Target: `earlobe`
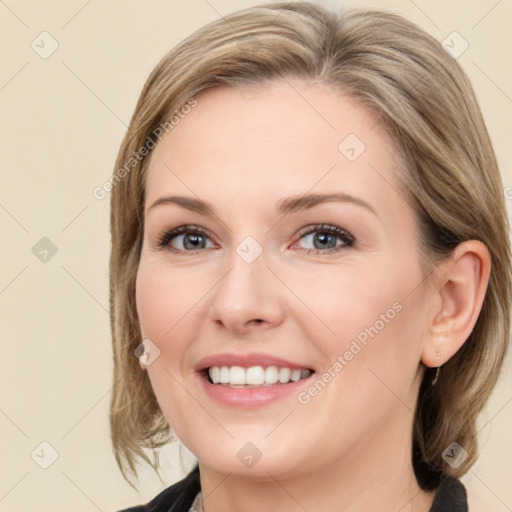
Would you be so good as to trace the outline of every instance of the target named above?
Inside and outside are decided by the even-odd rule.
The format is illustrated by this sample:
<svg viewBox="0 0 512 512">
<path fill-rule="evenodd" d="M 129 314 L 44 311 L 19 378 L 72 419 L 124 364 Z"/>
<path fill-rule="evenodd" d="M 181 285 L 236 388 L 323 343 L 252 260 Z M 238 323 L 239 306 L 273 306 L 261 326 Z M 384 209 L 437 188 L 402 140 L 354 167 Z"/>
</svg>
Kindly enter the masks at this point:
<svg viewBox="0 0 512 512">
<path fill-rule="evenodd" d="M 481 241 L 471 240 L 462 243 L 457 246 L 449 260 L 443 264 L 444 268 L 437 281 L 436 289 L 442 303 L 429 322 L 428 335 L 422 350 L 422 362 L 429 367 L 439 367 L 446 363 L 461 347 L 470 335 L 479 316 L 485 295 L 491 267 L 491 257 L 487 248 Z"/>
</svg>

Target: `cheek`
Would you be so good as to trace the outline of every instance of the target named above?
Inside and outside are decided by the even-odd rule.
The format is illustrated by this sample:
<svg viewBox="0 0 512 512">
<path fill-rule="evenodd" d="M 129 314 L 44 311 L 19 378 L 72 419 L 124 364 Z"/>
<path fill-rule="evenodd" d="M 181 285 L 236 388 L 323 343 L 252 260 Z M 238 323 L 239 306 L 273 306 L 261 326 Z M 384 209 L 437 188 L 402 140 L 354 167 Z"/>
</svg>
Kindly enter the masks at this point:
<svg viewBox="0 0 512 512">
<path fill-rule="evenodd" d="M 191 328 L 187 314 L 198 298 L 179 279 L 175 273 L 166 272 L 160 266 L 142 261 L 138 271 L 136 283 L 136 304 L 142 337 L 151 341 L 160 351 L 159 356 L 146 369 L 156 398 L 166 418 L 173 427 L 184 415 L 184 406 L 187 402 L 187 397 L 181 384 L 182 378 L 181 368 L 187 348 L 187 334 L 184 330 Z"/>
<path fill-rule="evenodd" d="M 197 290 L 192 284 L 180 279 L 179 273 L 166 271 L 158 265 L 146 264 L 142 261 L 137 274 L 136 289 L 136 304 L 138 316 L 143 337 L 162 341 L 172 338 L 176 339 L 175 332 L 178 330 L 180 319 L 189 313 L 194 304 L 198 299 Z"/>
<path fill-rule="evenodd" d="M 355 336 L 361 331 L 378 320 L 380 315 L 392 308 L 394 303 L 401 300 L 401 289 L 395 280 L 380 276 L 356 265 L 340 265 L 339 269 L 329 265 L 319 269 L 312 275 L 298 273 L 293 277 L 294 291 L 299 299 L 309 308 L 310 313 L 302 317 L 303 321 L 320 328 L 323 324 L 325 328 L 323 339 L 327 340 L 331 339 L 334 345 L 337 340 Z"/>
<path fill-rule="evenodd" d="M 355 440 L 362 434 L 358 430 L 362 422 L 370 429 L 383 422 L 391 415 L 403 409 L 406 402 L 414 409 L 415 387 L 421 350 L 421 294 L 411 294 L 410 282 L 415 280 L 412 275 L 399 279 L 395 278 L 400 273 L 369 271 L 353 267 L 348 271 L 326 271 L 326 279 L 319 278 L 313 287 L 310 279 L 301 279 L 298 293 L 307 293 L 307 303 L 316 315 L 295 316 L 301 323 L 301 327 L 313 341 L 317 352 L 321 353 L 322 364 L 317 379 L 326 383 L 316 382 L 299 397 L 300 404 L 306 404 L 305 410 L 323 414 L 327 411 L 351 411 L 349 416 L 332 414 L 332 437 L 339 436 L 339 443 L 353 435 Z M 322 326 L 319 317 L 328 327 Z"/>
<path fill-rule="evenodd" d="M 341 354 L 347 362 L 347 369 L 358 381 L 368 368 L 383 367 L 391 380 L 398 369 L 410 372 L 409 379 L 416 370 L 421 348 L 421 296 L 417 293 L 410 293 L 420 278 L 419 269 L 411 269 L 411 274 L 402 272 L 399 265 L 394 264 L 371 269 L 354 266 L 345 266 L 338 269 L 332 268 L 320 269 L 313 280 L 312 275 L 295 278 L 295 292 L 307 304 L 310 311 L 302 315 L 294 315 L 321 353 L 326 367 L 332 365 Z"/>
<path fill-rule="evenodd" d="M 136 305 L 141 331 L 143 338 L 161 338 L 163 328 L 162 321 L 163 313 L 170 305 L 164 302 L 165 297 L 162 288 L 159 284 L 156 274 L 150 272 L 146 265 L 142 264 L 139 266 L 136 283 Z"/>
</svg>

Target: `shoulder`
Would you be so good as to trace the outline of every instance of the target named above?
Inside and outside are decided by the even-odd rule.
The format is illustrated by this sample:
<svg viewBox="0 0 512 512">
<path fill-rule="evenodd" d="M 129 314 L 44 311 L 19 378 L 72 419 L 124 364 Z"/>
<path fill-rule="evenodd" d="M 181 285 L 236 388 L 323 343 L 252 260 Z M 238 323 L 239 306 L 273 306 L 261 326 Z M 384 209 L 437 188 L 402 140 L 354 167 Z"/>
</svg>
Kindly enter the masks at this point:
<svg viewBox="0 0 512 512">
<path fill-rule="evenodd" d="M 187 512 L 193 502 L 195 497 L 200 490 L 199 469 L 197 463 L 193 470 L 185 477 L 181 480 L 165 489 L 149 502 L 143 505 L 136 506 L 121 510 L 118 512 Z"/>
<path fill-rule="evenodd" d="M 465 487 L 459 480 L 449 477 L 443 477 L 437 490 L 435 496 L 430 512 L 468 512 L 467 496 Z"/>
</svg>

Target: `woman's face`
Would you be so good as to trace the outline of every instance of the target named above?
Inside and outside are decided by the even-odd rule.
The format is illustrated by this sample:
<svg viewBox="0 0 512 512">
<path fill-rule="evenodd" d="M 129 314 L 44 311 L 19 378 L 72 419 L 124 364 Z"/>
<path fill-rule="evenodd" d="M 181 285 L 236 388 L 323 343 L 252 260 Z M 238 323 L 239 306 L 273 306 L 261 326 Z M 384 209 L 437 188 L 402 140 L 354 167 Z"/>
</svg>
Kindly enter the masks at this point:
<svg viewBox="0 0 512 512">
<path fill-rule="evenodd" d="M 247 89 L 215 88 L 196 96 L 197 104 L 153 149 L 146 183 L 145 230 L 137 282 L 136 301 L 143 339 L 157 357 L 146 367 L 158 402 L 176 435 L 210 470 L 255 478 L 284 477 L 336 467 L 349 467 L 397 456 L 410 463 L 410 442 L 414 407 L 421 377 L 420 352 L 427 335 L 427 318 L 436 305 L 423 286 L 416 220 L 396 177 L 399 164 L 391 141 L 376 118 L 349 99 L 325 87 L 296 80 Z M 207 377 L 209 367 L 215 382 Z"/>
</svg>

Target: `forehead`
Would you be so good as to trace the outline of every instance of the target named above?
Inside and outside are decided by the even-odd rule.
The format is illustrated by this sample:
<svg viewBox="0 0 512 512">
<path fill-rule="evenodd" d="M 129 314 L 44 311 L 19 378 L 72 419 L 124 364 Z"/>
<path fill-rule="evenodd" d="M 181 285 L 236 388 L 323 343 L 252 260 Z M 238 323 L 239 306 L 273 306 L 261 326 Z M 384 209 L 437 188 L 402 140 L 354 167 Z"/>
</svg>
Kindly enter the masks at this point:
<svg viewBox="0 0 512 512">
<path fill-rule="evenodd" d="M 222 189 L 236 195 L 241 189 L 247 193 L 264 194 L 266 198 L 285 190 L 291 194 L 304 193 L 313 187 L 319 190 L 335 186 L 349 193 L 366 189 L 366 195 L 385 186 L 384 181 L 395 182 L 398 163 L 393 142 L 375 116 L 353 100 L 324 85 L 291 79 L 266 83 L 253 87 L 218 87 L 204 91 L 196 96 L 197 104 L 158 144 L 151 155 L 146 184 L 146 196 L 149 202 L 163 192 L 178 191 L 210 196 L 212 191 Z"/>
</svg>

